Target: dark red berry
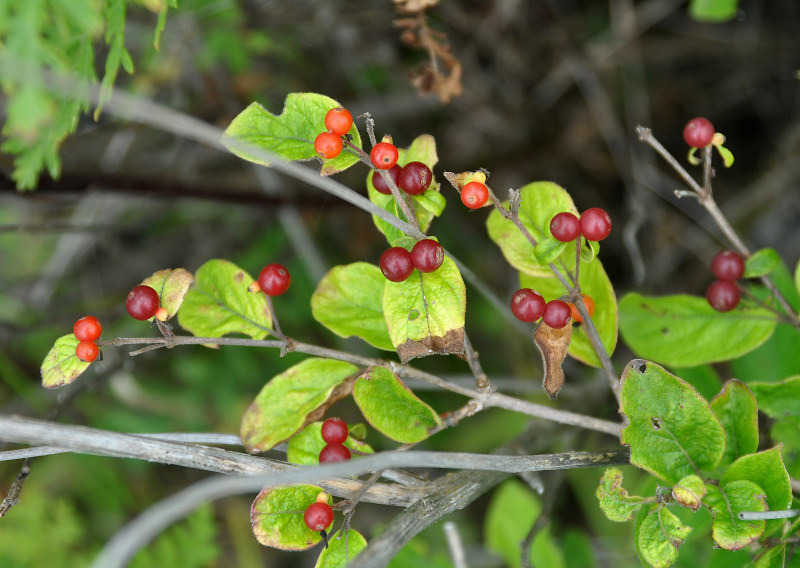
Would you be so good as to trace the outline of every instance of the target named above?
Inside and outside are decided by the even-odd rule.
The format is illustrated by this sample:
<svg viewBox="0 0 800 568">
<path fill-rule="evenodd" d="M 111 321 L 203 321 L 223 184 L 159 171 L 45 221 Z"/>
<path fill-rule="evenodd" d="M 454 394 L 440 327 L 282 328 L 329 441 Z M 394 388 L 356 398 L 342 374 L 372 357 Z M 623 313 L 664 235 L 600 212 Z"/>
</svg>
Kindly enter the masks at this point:
<svg viewBox="0 0 800 568">
<path fill-rule="evenodd" d="M 396 165 L 399 156 L 397 148 L 393 144 L 386 142 L 379 142 L 371 149 L 370 156 L 371 161 L 374 167 L 378 169 L 389 169 Z"/>
<path fill-rule="evenodd" d="M 316 532 L 324 530 L 332 524 L 333 520 L 333 512 L 330 506 L 326 503 L 314 502 L 304 511 L 304 520 L 307 527 L 311 530 Z"/>
<path fill-rule="evenodd" d="M 372 183 L 374 188 L 379 192 L 387 195 L 391 194 L 391 190 L 383 178 L 380 171 L 374 171 L 372 174 Z M 397 186 L 400 171 L 401 172 L 402 167 L 396 165 L 386 171 Z"/>
<path fill-rule="evenodd" d="M 513 315 L 523 322 L 530 323 L 535 321 L 541 318 L 544 312 L 546 303 L 543 297 L 537 292 L 529 288 L 524 288 L 519 290 L 512 296 L 511 303 L 511 308 Z"/>
<path fill-rule="evenodd" d="M 381 256 L 379 262 L 379 266 L 382 272 L 387 279 L 393 282 L 401 282 L 405 280 L 410 276 L 414 269 L 414 265 L 411 253 L 404 248 L 400 247 L 392 247 L 384 252 Z"/>
<path fill-rule="evenodd" d="M 321 428 L 321 438 L 328 444 L 343 444 L 348 437 L 349 431 L 347 424 L 342 420 L 338 418 L 329 418 L 324 421 Z"/>
<path fill-rule="evenodd" d="M 160 299 L 156 290 L 149 286 L 145 285 L 139 285 L 132 289 L 129 293 L 126 300 L 126 307 L 128 312 L 134 319 L 141 320 L 146 320 L 154 316 L 160 305 Z"/>
<path fill-rule="evenodd" d="M 412 161 L 402 167 L 397 182 L 400 188 L 408 194 L 413 195 L 424 193 L 430 185 L 432 180 L 432 172 L 426 164 L 416 161 Z"/>
<path fill-rule="evenodd" d="M 742 257 L 736 251 L 726 250 L 716 254 L 711 263 L 711 269 L 713 274 L 717 279 L 734 282 L 743 276 L 745 268 L 745 263 Z"/>
<path fill-rule="evenodd" d="M 740 291 L 737 285 L 733 282 L 722 280 L 717 280 L 711 284 L 707 290 L 706 296 L 709 303 L 716 311 L 725 312 L 732 310 L 737 307 L 740 301 L 741 295 Z"/>
<path fill-rule="evenodd" d="M 708 119 L 701 117 L 696 117 L 689 121 L 684 128 L 683 133 L 684 139 L 689 146 L 698 148 L 702 148 L 711 144 L 715 131 L 714 127 Z"/>
<path fill-rule="evenodd" d="M 88 363 L 92 362 L 97 359 L 99 352 L 98 346 L 92 341 L 80 341 L 76 348 L 76 356 L 81 360 Z"/>
<path fill-rule="evenodd" d="M 562 212 L 555 215 L 550 222 L 550 231 L 554 238 L 562 242 L 569 242 L 573 241 L 579 237 L 581 233 L 581 223 L 577 216 L 569 212 Z"/>
<path fill-rule="evenodd" d="M 73 331 L 76 338 L 80 341 L 96 341 L 100 336 L 102 331 L 102 327 L 98 319 L 93 316 L 86 316 L 74 322 Z"/>
<path fill-rule="evenodd" d="M 351 454 L 348 448 L 339 443 L 333 444 L 329 443 L 320 451 L 319 458 L 319 463 L 330 463 L 349 460 L 351 459 Z"/>
<path fill-rule="evenodd" d="M 314 149 L 321 158 L 326 159 L 332 159 L 338 156 L 341 152 L 343 148 L 343 143 L 340 135 L 335 134 L 331 132 L 321 132 L 316 138 L 314 144 Z"/>
<path fill-rule="evenodd" d="M 282 294 L 287 291 L 290 285 L 291 279 L 289 271 L 280 264 L 272 263 L 265 266 L 260 273 L 258 279 L 258 283 L 261 290 L 269 296 L 277 296 Z"/>
<path fill-rule="evenodd" d="M 580 218 L 580 227 L 582 235 L 588 240 L 593 241 L 600 241 L 606 238 L 610 234 L 612 226 L 611 218 L 604 209 L 597 207 L 593 207 L 583 212 Z"/>
<path fill-rule="evenodd" d="M 560 300 L 552 300 L 546 304 L 542 318 L 545 323 L 552 328 L 560 329 L 564 327 L 570 319 L 571 311 L 568 304 Z"/>
<path fill-rule="evenodd" d="M 489 195 L 488 189 L 482 182 L 473 181 L 466 184 L 461 191 L 461 199 L 463 204 L 470 209 L 477 209 L 482 207 L 487 202 Z"/>
<path fill-rule="evenodd" d="M 445 254 L 442 246 L 436 241 L 432 239 L 424 239 L 417 242 L 411 250 L 411 256 L 414 267 L 424 273 L 432 272 L 438 269 L 443 262 Z"/>
<path fill-rule="evenodd" d="M 343 136 L 349 132 L 352 126 L 353 122 L 352 114 L 346 109 L 341 107 L 331 109 L 327 112 L 324 120 L 325 126 L 329 132 L 339 136 Z"/>
</svg>

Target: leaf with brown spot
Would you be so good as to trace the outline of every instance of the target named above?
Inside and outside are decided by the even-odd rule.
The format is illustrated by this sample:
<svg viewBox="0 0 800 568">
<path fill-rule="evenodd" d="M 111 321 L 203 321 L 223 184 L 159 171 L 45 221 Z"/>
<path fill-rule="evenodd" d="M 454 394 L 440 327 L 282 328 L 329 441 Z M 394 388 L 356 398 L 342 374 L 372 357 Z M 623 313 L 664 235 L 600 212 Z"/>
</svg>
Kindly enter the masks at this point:
<svg viewBox="0 0 800 568">
<path fill-rule="evenodd" d="M 544 369 L 544 375 L 543 386 L 550 398 L 555 398 L 564 383 L 565 379 L 562 364 L 566 356 L 569 347 L 572 330 L 571 320 L 563 327 L 559 329 L 550 327 L 543 320 L 533 334 L 533 339 L 542 354 Z"/>
</svg>

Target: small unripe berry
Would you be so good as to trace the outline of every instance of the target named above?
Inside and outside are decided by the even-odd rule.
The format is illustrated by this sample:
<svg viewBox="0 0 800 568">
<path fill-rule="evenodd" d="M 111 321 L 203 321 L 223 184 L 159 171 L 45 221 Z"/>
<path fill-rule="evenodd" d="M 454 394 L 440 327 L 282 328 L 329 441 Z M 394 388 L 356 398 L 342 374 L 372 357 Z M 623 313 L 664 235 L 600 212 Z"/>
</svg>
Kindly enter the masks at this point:
<svg viewBox="0 0 800 568">
<path fill-rule="evenodd" d="M 98 319 L 93 316 L 85 316 L 75 322 L 73 328 L 73 332 L 76 338 L 80 341 L 96 341 L 100 336 L 102 331 L 102 327 Z"/>
<path fill-rule="evenodd" d="M 732 310 L 737 307 L 740 301 L 741 295 L 740 291 L 737 285 L 733 282 L 722 280 L 717 280 L 710 285 L 706 293 L 707 300 L 714 309 L 721 312 L 726 312 Z"/>
<path fill-rule="evenodd" d="M 154 316 L 160 305 L 160 299 L 156 290 L 149 286 L 145 285 L 140 285 L 133 288 L 129 293 L 126 300 L 126 308 L 129 314 L 135 319 L 142 321 L 146 320 Z"/>
<path fill-rule="evenodd" d="M 529 288 L 524 288 L 519 290 L 512 296 L 511 303 L 511 309 L 514 316 L 518 319 L 529 324 L 541 318 L 545 309 L 546 303 L 543 297 L 537 292 Z"/>
<path fill-rule="evenodd" d="M 92 341 L 80 341 L 76 348 L 76 356 L 84 362 L 91 363 L 97 359 L 99 352 L 98 346 Z"/>
<path fill-rule="evenodd" d="M 339 443 L 335 444 L 328 443 L 320 452 L 319 457 L 319 464 L 350 460 L 351 458 L 351 454 L 348 448 Z"/>
<path fill-rule="evenodd" d="M 401 282 L 405 280 L 410 276 L 414 269 L 414 265 L 412 257 L 409 251 L 401 247 L 392 247 L 385 251 L 381 256 L 379 262 L 379 266 L 382 272 L 387 279 L 393 282 Z"/>
<path fill-rule="evenodd" d="M 353 123 L 353 118 L 351 113 L 347 109 L 340 107 L 331 109 L 327 112 L 324 120 L 325 126 L 330 132 L 339 136 L 343 136 L 349 132 Z"/>
<path fill-rule="evenodd" d="M 487 187 L 482 183 L 475 181 L 471 181 L 464 186 L 461 191 L 461 199 L 463 204 L 470 209 L 477 209 L 483 207 L 489 198 L 489 192 Z"/>
<path fill-rule="evenodd" d="M 702 148 L 711 144 L 715 131 L 713 124 L 708 119 L 701 117 L 696 117 L 689 121 L 686 125 L 683 131 L 684 140 L 690 146 L 697 148 Z"/>
<path fill-rule="evenodd" d="M 589 241 L 600 241 L 606 238 L 610 234 L 612 227 L 611 219 L 607 212 L 603 209 L 598 207 L 593 207 L 583 212 L 580 218 L 580 226 L 582 235 Z"/>
<path fill-rule="evenodd" d="M 277 296 L 286 292 L 290 286 L 291 278 L 289 272 L 282 264 L 272 263 L 265 266 L 260 273 L 258 279 L 259 286 L 262 292 L 269 296 Z"/>
<path fill-rule="evenodd" d="M 321 158 L 326 159 L 332 159 L 338 156 L 341 152 L 343 148 L 343 143 L 340 136 L 331 132 L 321 132 L 316 138 L 314 144 L 314 149 Z"/>
<path fill-rule="evenodd" d="M 387 142 L 379 142 L 370 150 L 370 158 L 371 162 L 375 168 L 387 170 L 393 167 L 397 163 L 399 155 L 396 146 Z"/>
<path fill-rule="evenodd" d="M 743 276 L 745 268 L 745 262 L 741 256 L 735 251 L 728 250 L 717 253 L 711 261 L 711 269 L 713 274 L 717 279 L 734 282 Z"/>
<path fill-rule="evenodd" d="M 309 529 L 316 532 L 324 530 L 332 524 L 334 515 L 330 506 L 326 503 L 314 502 L 304 511 L 304 522 Z"/>
<path fill-rule="evenodd" d="M 439 268 L 442 264 L 445 256 L 443 248 L 438 242 L 432 239 L 424 239 L 417 242 L 411 250 L 411 255 L 413 264 L 420 272 L 427 273 L 433 272 Z"/>
<path fill-rule="evenodd" d="M 427 190 L 431 183 L 433 175 L 430 169 L 426 164 L 416 161 L 412 161 L 401 168 L 397 181 L 398 186 L 409 195 L 417 195 L 423 193 Z"/>
<path fill-rule="evenodd" d="M 542 318 L 545 323 L 552 328 L 560 329 L 566 326 L 571 314 L 570 308 L 568 304 L 560 300 L 552 300 L 546 304 Z"/>
<path fill-rule="evenodd" d="M 321 438 L 328 444 L 343 444 L 348 437 L 349 431 L 347 424 L 342 420 L 338 418 L 329 418 L 324 421 L 321 427 Z"/>
<path fill-rule="evenodd" d="M 585 294 L 581 296 L 590 317 L 594 315 L 595 305 L 593 299 Z M 580 323 L 584 322 L 575 304 L 571 303 L 567 305 L 569 305 L 571 312 L 571 316 L 574 322 Z"/>
<path fill-rule="evenodd" d="M 550 222 L 550 231 L 554 238 L 562 242 L 571 242 L 578 238 L 581 234 L 581 224 L 579 219 L 573 214 L 569 212 L 562 212 L 555 215 Z"/>
</svg>

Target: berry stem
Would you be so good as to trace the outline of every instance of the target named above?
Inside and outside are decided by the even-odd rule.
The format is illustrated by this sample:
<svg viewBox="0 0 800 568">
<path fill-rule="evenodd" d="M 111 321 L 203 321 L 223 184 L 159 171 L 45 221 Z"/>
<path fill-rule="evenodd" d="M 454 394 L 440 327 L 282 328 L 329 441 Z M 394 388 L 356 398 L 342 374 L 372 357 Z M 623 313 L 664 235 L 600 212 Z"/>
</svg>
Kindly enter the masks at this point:
<svg viewBox="0 0 800 568">
<path fill-rule="evenodd" d="M 635 128 L 640 141 L 644 142 L 656 151 L 679 176 L 683 179 L 712 218 L 715 223 L 735 249 L 746 259 L 751 256 L 750 251 L 730 224 L 714 200 L 711 190 L 711 147 L 704 148 L 704 175 L 706 187 L 701 187 L 683 167 L 664 147 L 654 136 L 651 129 L 640 125 Z M 780 292 L 772 280 L 767 276 L 763 276 L 759 279 L 771 292 L 791 320 L 793 326 L 800 332 L 800 319 L 786 299 Z M 677 196 L 684 196 L 684 192 Z"/>
<path fill-rule="evenodd" d="M 417 219 L 413 205 L 413 204 L 406 200 L 406 195 L 401 191 L 388 172 L 388 170 L 384 170 L 376 169 L 389 188 L 395 201 L 400 207 L 401 210 L 406 219 L 417 231 L 422 232 Z M 372 167 L 371 161 L 369 166 Z"/>
<path fill-rule="evenodd" d="M 289 343 L 286 337 L 283 333 L 280 327 L 277 316 L 271 296 L 265 295 L 269 311 L 270 311 L 272 321 L 274 328 L 272 335 L 276 336 L 281 343 L 283 344 L 280 351 L 280 355 L 281 357 L 285 356 L 289 347 Z"/>
</svg>

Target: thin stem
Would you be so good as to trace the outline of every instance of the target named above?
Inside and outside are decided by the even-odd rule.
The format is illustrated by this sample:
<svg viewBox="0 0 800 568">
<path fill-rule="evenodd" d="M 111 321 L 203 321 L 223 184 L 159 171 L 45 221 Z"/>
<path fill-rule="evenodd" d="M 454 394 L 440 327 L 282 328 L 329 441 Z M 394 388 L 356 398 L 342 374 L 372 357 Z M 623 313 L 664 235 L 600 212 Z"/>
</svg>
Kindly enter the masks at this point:
<svg viewBox="0 0 800 568">
<path fill-rule="evenodd" d="M 492 388 L 490 382 L 485 372 L 483 371 L 479 361 L 479 355 L 473 348 L 466 333 L 464 335 L 464 355 L 473 375 L 476 379 L 475 385 L 479 392 L 484 392 L 488 391 Z"/>
</svg>

